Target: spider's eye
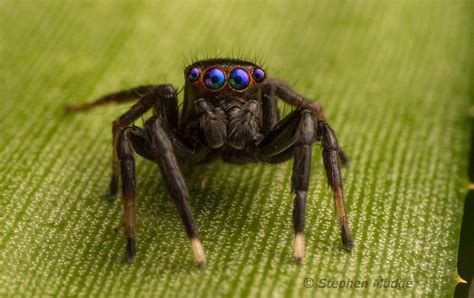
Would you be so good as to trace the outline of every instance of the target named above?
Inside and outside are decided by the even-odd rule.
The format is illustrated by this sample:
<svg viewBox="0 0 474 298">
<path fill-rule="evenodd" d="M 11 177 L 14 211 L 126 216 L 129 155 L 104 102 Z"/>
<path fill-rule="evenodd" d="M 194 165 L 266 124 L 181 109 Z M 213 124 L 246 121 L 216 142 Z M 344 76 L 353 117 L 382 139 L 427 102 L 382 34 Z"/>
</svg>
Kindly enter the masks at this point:
<svg viewBox="0 0 474 298">
<path fill-rule="evenodd" d="M 188 79 L 192 82 L 197 81 L 199 79 L 200 75 L 200 70 L 197 68 L 193 68 L 188 74 Z"/>
<path fill-rule="evenodd" d="M 220 88 L 224 85 L 225 81 L 225 76 L 223 71 L 217 68 L 211 68 L 204 73 L 204 82 L 206 86 L 210 89 L 216 90 Z"/>
<path fill-rule="evenodd" d="M 260 68 L 255 68 L 253 72 L 253 79 L 257 82 L 262 82 L 265 78 L 265 72 Z"/>
<path fill-rule="evenodd" d="M 242 90 L 246 88 L 249 85 L 250 79 L 248 72 L 242 68 L 236 68 L 230 73 L 229 78 L 229 83 L 232 88 L 238 90 Z"/>
</svg>

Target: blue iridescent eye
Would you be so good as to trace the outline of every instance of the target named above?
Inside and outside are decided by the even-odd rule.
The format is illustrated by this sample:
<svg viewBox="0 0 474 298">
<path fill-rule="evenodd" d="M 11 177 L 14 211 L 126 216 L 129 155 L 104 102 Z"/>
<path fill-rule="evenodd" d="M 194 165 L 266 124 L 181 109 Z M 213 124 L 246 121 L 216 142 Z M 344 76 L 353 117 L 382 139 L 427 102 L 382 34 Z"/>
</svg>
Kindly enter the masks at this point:
<svg viewBox="0 0 474 298">
<path fill-rule="evenodd" d="M 257 82 L 262 82 L 265 78 L 265 73 L 262 69 L 258 68 L 255 68 L 253 72 L 253 79 Z"/>
<path fill-rule="evenodd" d="M 210 89 L 216 90 L 220 88 L 224 85 L 225 81 L 225 75 L 223 71 L 217 68 L 211 68 L 204 73 L 204 82 L 206 86 Z"/>
<path fill-rule="evenodd" d="M 236 68 L 230 73 L 229 78 L 229 83 L 232 88 L 238 90 L 242 90 L 246 88 L 249 85 L 250 79 L 248 72 L 242 68 Z"/>
<path fill-rule="evenodd" d="M 200 76 L 200 70 L 197 68 L 193 68 L 188 74 L 188 76 L 189 80 L 193 82 L 198 80 Z"/>
</svg>

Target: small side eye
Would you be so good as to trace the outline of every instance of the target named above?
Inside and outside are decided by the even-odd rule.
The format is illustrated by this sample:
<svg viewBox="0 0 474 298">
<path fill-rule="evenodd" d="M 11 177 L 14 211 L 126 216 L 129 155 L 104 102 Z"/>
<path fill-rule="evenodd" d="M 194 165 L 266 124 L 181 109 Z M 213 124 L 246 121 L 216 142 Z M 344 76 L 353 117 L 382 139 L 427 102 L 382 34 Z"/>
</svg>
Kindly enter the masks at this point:
<svg viewBox="0 0 474 298">
<path fill-rule="evenodd" d="M 260 82 L 262 82 L 265 78 L 265 72 L 260 68 L 255 68 L 252 75 L 254 80 L 259 83 Z"/>
<path fill-rule="evenodd" d="M 231 87 L 232 88 L 236 90 L 244 90 L 249 85 L 250 81 L 250 77 L 247 71 L 242 68 L 238 67 L 233 70 L 232 71 L 229 76 L 229 83 Z"/>
<path fill-rule="evenodd" d="M 219 89 L 224 85 L 225 81 L 225 75 L 223 71 L 218 68 L 209 68 L 204 74 L 204 82 L 206 86 L 210 89 L 215 90 Z"/>
<path fill-rule="evenodd" d="M 190 70 L 188 74 L 188 79 L 192 82 L 193 82 L 197 81 L 200 77 L 201 72 L 199 68 L 194 68 Z"/>
</svg>

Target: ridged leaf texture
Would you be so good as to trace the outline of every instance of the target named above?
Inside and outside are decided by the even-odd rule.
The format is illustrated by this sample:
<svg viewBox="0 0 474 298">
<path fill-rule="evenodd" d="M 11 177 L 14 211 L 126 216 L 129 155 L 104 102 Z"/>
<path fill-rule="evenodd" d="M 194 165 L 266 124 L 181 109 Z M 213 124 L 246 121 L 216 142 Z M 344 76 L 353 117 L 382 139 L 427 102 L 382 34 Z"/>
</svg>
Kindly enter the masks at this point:
<svg viewBox="0 0 474 298">
<path fill-rule="evenodd" d="M 472 1 L 270 1 L 266 2 L 236 1 L 136 1 L 5 1 L 0 2 L 0 86 L 2 102 L 0 112 L 0 295 L 5 296 L 254 296 L 395 296 L 400 295 L 451 296 L 456 282 L 456 260 L 463 201 L 466 192 L 469 137 L 468 107 L 472 98 Z M 170 83 L 182 88 L 185 61 L 208 56 L 262 57 L 269 76 L 287 80 L 299 93 L 321 102 L 341 144 L 353 161 L 343 174 L 349 220 L 356 247 L 350 255 L 342 250 L 331 194 L 322 167 L 321 148 L 315 145 L 306 221 L 306 258 L 302 267 L 292 263 L 292 225 L 291 162 L 277 165 L 253 164 L 238 166 L 217 162 L 183 169 L 191 195 L 190 202 L 199 227 L 209 266 L 204 270 L 196 270 L 184 230 L 155 164 L 137 157 L 138 197 L 137 201 L 138 255 L 133 265 L 125 265 L 122 202 L 109 203 L 103 198 L 109 181 L 111 154 L 111 122 L 130 105 L 103 107 L 86 114 L 66 115 L 63 108 L 69 103 L 84 103 L 108 92 L 143 84 Z M 378 278 L 412 280 L 414 287 L 402 289 L 334 289 L 317 287 L 321 279 L 373 281 Z M 306 277 L 315 280 L 313 288 L 304 287 Z"/>
</svg>

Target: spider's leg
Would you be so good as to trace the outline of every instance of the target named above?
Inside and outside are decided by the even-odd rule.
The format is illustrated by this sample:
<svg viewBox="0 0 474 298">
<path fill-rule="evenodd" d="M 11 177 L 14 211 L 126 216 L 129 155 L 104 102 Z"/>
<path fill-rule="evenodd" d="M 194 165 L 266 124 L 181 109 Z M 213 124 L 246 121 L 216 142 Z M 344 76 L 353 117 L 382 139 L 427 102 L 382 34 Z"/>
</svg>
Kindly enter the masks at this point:
<svg viewBox="0 0 474 298">
<path fill-rule="evenodd" d="M 341 173 L 339 165 L 339 158 L 338 153 L 340 151 L 335 133 L 331 128 L 327 122 L 321 121 L 317 122 L 318 133 L 322 138 L 322 145 L 323 149 L 322 153 L 324 166 L 326 171 L 328 182 L 333 192 L 333 195 L 335 207 L 338 218 L 341 231 L 342 243 L 347 251 L 351 251 L 353 246 L 352 239 L 349 232 L 347 216 L 345 211 L 344 200 L 344 195 L 343 191 Z"/>
<path fill-rule="evenodd" d="M 125 230 L 127 242 L 126 251 L 128 263 L 132 261 L 136 252 L 135 208 L 136 186 L 135 163 L 133 153 L 135 152 L 148 159 L 154 160 L 154 153 L 148 143 L 144 130 L 137 127 L 127 127 L 122 132 L 119 138 L 118 149 L 118 155 L 120 162 L 122 181 L 122 191 L 124 202 Z M 171 135 L 173 139 L 173 147 L 182 158 L 188 158 L 197 163 L 206 156 L 207 150 L 203 149 L 196 152 L 182 143 L 178 136 L 171 131 L 166 132 Z M 161 122 L 164 124 L 167 122 Z"/>
<path fill-rule="evenodd" d="M 200 163 L 206 160 L 210 151 L 209 147 L 200 146 L 199 144 L 192 146 L 186 139 L 181 136 L 177 130 L 166 121 L 158 116 L 162 121 L 159 123 L 168 136 L 172 145 L 173 151 L 178 161 L 187 164 L 195 164 Z M 139 155 L 149 160 L 155 161 L 155 153 L 150 147 L 148 140 L 143 136 L 136 134 L 131 135 L 134 150 Z"/>
<path fill-rule="evenodd" d="M 162 126 L 162 120 L 157 117 L 153 117 L 145 123 L 145 129 L 147 133 L 147 137 L 150 148 L 154 154 L 155 159 L 159 165 L 163 178 L 171 196 L 177 208 L 192 246 L 192 250 L 198 266 L 201 267 L 205 265 L 205 255 L 200 241 L 198 238 L 198 231 L 189 205 L 187 200 L 189 196 L 187 187 L 181 172 L 169 138 Z"/>
<path fill-rule="evenodd" d="M 134 127 L 128 127 L 123 130 L 120 136 L 118 144 L 118 155 L 120 162 L 122 181 L 122 191 L 124 203 L 125 231 L 127 242 L 126 248 L 127 260 L 130 263 L 133 259 L 136 253 L 136 240 L 135 217 L 136 178 L 135 171 L 135 160 L 133 156 L 132 139 L 134 135 L 143 138 L 144 133 L 140 128 Z"/>
<path fill-rule="evenodd" d="M 118 190 L 118 185 L 120 172 L 119 161 L 117 154 L 118 137 L 123 129 L 129 125 L 134 121 L 141 116 L 153 106 L 162 104 L 166 105 L 166 101 L 174 101 L 176 97 L 176 89 L 171 85 L 159 85 L 154 87 L 152 91 L 149 92 L 144 96 L 126 112 L 116 119 L 113 123 L 112 129 L 113 137 L 112 167 L 112 175 L 108 195 L 107 194 L 109 200 L 115 200 Z"/>
<path fill-rule="evenodd" d="M 157 97 L 162 100 L 155 102 L 154 106 L 155 114 L 159 116 L 160 118 L 164 119 L 167 124 L 174 128 L 177 128 L 179 120 L 178 101 L 177 92 L 169 92 L 169 90 L 163 89 L 155 93 Z"/>
<path fill-rule="evenodd" d="M 294 239 L 294 255 L 296 263 L 301 263 L 304 257 L 304 240 L 303 236 L 305 220 L 305 211 L 310 174 L 312 147 L 316 137 L 315 120 L 311 111 L 298 109 L 292 112 L 275 127 L 263 140 L 259 158 L 266 162 L 281 162 L 294 156 L 292 180 L 292 190 L 295 194 L 293 214 Z"/>
<path fill-rule="evenodd" d="M 123 103 L 139 99 L 144 95 L 152 90 L 156 86 L 150 85 L 143 86 L 138 86 L 133 88 L 112 93 L 103 96 L 91 102 L 79 105 L 75 104 L 69 104 L 66 108 L 66 112 L 79 112 L 88 111 L 97 107 L 103 105 L 111 103 Z"/>
<path fill-rule="evenodd" d="M 314 115 L 318 121 L 327 121 L 323 111 L 322 107 L 319 102 L 316 102 L 306 98 L 296 92 L 284 82 L 279 80 L 271 79 L 267 79 L 266 84 L 273 86 L 275 94 L 281 99 L 287 103 L 293 106 L 300 108 L 304 108 L 310 110 Z M 339 148 L 338 155 L 341 162 L 343 166 L 348 166 L 350 162 L 349 157 L 345 154 L 341 148 Z"/>
<path fill-rule="evenodd" d="M 175 126 L 171 125 L 168 121 L 160 121 L 160 125 L 166 133 L 172 144 L 173 151 L 178 161 L 187 164 L 195 164 L 203 162 L 207 158 L 210 151 L 210 148 L 201 144 L 197 144 L 193 142 L 182 136 Z"/>
<path fill-rule="evenodd" d="M 270 132 L 274 126 L 278 123 L 280 117 L 280 113 L 279 109 L 277 105 L 277 99 L 275 95 L 275 89 L 273 85 L 267 84 L 269 85 L 263 85 L 261 91 L 262 115 L 262 126 L 261 130 L 263 134 Z"/>
<path fill-rule="evenodd" d="M 302 110 L 298 109 L 290 113 L 284 118 L 274 126 L 274 128 L 265 135 L 259 144 L 259 148 L 258 153 L 259 157 L 262 161 L 266 161 L 266 159 L 271 158 L 291 149 L 294 145 L 294 136 L 298 127 L 299 121 L 301 114 Z"/>
<path fill-rule="evenodd" d="M 315 131 L 314 118 L 310 111 L 304 110 L 301 114 L 301 119 L 295 137 L 295 148 L 292 181 L 292 189 L 295 194 L 293 218 L 295 236 L 294 253 L 295 261 L 300 264 L 304 257 L 304 240 L 303 236 L 305 217 L 305 210 L 307 195 L 310 173 L 311 161 L 312 145 L 315 139 Z"/>
</svg>

